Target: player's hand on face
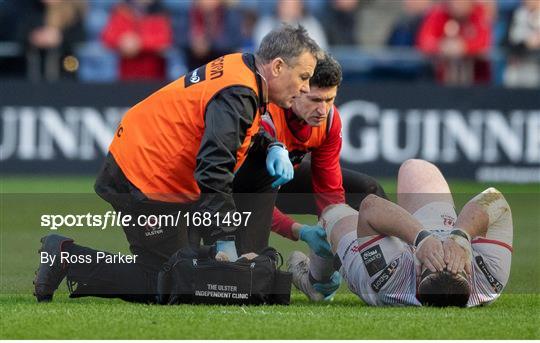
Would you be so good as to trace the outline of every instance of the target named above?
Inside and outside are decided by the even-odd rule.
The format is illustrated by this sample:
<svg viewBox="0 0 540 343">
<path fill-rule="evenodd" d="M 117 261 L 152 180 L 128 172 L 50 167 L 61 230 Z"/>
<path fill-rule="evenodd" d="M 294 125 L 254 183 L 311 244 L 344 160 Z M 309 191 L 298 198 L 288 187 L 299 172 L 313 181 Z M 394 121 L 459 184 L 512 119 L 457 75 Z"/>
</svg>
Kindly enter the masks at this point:
<svg viewBox="0 0 540 343">
<path fill-rule="evenodd" d="M 425 238 L 421 245 L 416 249 L 415 255 L 419 262 L 431 271 L 434 272 L 439 271 L 443 271 L 446 265 L 444 261 L 444 252 L 442 242 L 437 238 L 433 236 L 428 236 L 430 237 Z"/>
<path fill-rule="evenodd" d="M 443 243 L 444 257 L 444 261 L 446 265 L 447 270 L 455 274 L 465 271 L 467 274 L 471 274 L 471 264 L 470 257 L 468 251 L 451 239 L 446 239 Z"/>
</svg>

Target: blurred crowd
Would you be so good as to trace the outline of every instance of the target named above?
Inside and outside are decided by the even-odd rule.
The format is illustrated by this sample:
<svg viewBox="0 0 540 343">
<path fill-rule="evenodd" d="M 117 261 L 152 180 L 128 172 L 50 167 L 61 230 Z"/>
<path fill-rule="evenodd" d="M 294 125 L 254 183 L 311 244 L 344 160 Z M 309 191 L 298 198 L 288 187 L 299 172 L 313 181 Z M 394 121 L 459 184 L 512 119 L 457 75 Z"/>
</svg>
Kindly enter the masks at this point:
<svg viewBox="0 0 540 343">
<path fill-rule="evenodd" d="M 375 79 L 427 79 L 450 85 L 503 84 L 507 86 L 540 87 L 540 0 L 246 0 L 0 0 L 0 77 L 25 78 L 34 81 L 73 78 L 84 81 L 155 80 L 174 79 L 186 72 L 221 55 L 238 51 L 253 52 L 266 33 L 282 22 L 302 24 L 320 46 L 331 51 L 341 61 L 346 75 Z"/>
</svg>

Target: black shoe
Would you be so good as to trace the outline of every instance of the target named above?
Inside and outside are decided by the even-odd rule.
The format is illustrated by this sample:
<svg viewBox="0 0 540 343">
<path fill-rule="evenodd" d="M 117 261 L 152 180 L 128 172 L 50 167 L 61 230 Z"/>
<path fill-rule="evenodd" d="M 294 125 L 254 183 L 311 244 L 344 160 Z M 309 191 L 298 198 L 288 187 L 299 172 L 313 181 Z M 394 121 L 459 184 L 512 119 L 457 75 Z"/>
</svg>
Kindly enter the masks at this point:
<svg viewBox="0 0 540 343">
<path fill-rule="evenodd" d="M 62 246 L 67 243 L 73 243 L 73 239 L 54 234 L 52 234 L 41 238 L 42 245 L 38 252 L 46 252 L 51 256 L 55 256 L 54 262 L 51 267 L 50 263 L 40 263 L 34 281 L 34 294 L 36 297 L 38 302 L 47 302 L 52 300 L 55 291 L 66 275 L 67 271 L 67 266 L 63 266 L 60 262 L 60 254 L 62 250 Z"/>
</svg>

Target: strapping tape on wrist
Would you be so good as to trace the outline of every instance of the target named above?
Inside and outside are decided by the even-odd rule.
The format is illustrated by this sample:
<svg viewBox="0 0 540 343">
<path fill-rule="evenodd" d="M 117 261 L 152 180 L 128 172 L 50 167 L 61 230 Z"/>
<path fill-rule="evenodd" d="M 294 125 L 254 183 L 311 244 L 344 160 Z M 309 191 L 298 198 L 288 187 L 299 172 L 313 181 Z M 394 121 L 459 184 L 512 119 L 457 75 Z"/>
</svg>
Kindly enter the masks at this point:
<svg viewBox="0 0 540 343">
<path fill-rule="evenodd" d="M 419 249 L 422 244 L 425 240 L 427 238 L 433 234 L 427 230 L 421 230 L 417 235 L 414 241 L 414 245 L 417 250 Z"/>
<path fill-rule="evenodd" d="M 450 238 L 451 239 L 467 251 L 469 258 L 472 256 L 471 239 L 469 234 L 463 230 L 459 229 L 455 229 L 451 231 L 449 239 Z"/>
</svg>

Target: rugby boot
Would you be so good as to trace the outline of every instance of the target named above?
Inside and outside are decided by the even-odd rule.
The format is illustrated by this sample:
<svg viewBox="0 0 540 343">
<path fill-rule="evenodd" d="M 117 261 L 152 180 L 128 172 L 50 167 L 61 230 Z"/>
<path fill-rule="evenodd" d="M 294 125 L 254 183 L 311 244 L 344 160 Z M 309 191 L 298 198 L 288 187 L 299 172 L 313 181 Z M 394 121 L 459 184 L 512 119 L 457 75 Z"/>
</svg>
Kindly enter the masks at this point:
<svg viewBox="0 0 540 343">
<path fill-rule="evenodd" d="M 67 271 L 67 266 L 62 264 L 60 261 L 60 254 L 62 250 L 62 246 L 67 243 L 73 243 L 72 239 L 55 234 L 51 234 L 41 238 L 41 247 L 38 251 L 41 259 L 41 252 L 47 252 L 50 258 L 55 257 L 53 262 L 40 263 L 33 282 L 34 284 L 34 294 L 38 302 L 48 302 L 52 300 L 54 293 L 63 279 L 65 278 Z"/>
<path fill-rule="evenodd" d="M 302 253 L 298 251 L 294 251 L 291 255 L 287 261 L 287 270 L 292 273 L 292 281 L 295 287 L 303 293 L 312 301 L 322 301 L 324 298 L 323 294 L 314 289 L 310 281 L 309 274 L 309 257 Z"/>
</svg>

